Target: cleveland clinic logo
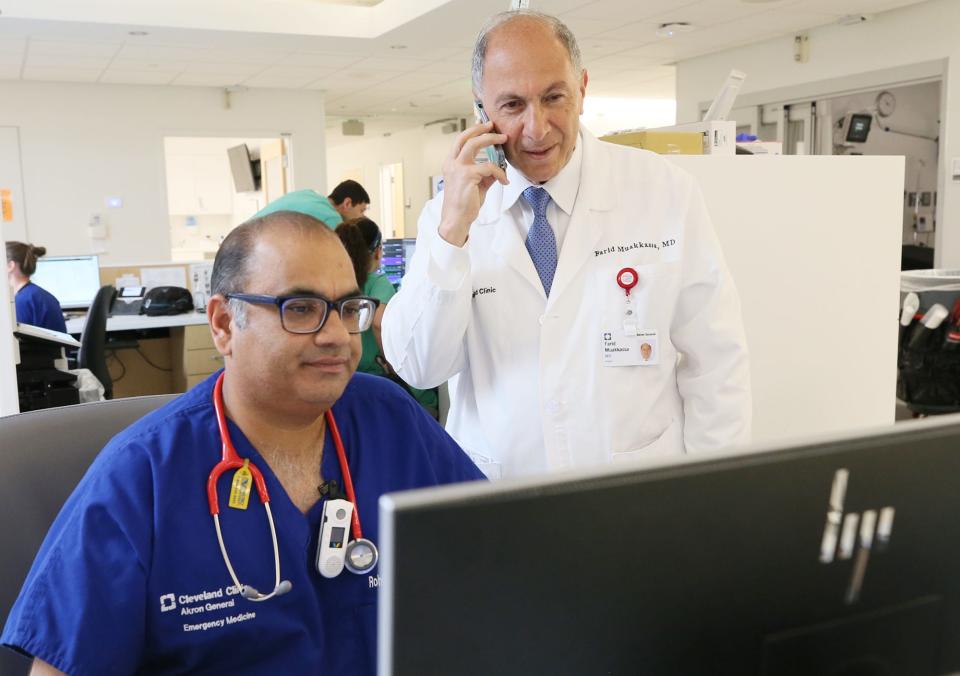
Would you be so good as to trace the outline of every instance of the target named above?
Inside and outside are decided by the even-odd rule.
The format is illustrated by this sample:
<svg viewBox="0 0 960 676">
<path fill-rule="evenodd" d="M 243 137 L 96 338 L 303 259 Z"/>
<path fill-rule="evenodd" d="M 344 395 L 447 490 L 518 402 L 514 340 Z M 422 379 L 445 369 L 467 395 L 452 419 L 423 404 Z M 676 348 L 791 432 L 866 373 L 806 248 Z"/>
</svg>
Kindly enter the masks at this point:
<svg viewBox="0 0 960 676">
<path fill-rule="evenodd" d="M 175 594 L 171 593 L 169 594 L 165 594 L 160 597 L 160 608 L 161 612 L 165 612 L 177 609 L 176 606 Z"/>
<path fill-rule="evenodd" d="M 895 510 L 891 505 L 880 510 L 867 510 L 862 513 L 844 513 L 844 505 L 850 473 L 847 469 L 838 469 L 835 473 L 830 495 L 830 499 L 820 551 L 820 562 L 830 565 L 836 560 L 855 560 L 844 599 L 846 604 L 851 605 L 859 600 L 872 550 L 882 553 L 889 544 L 892 531 Z"/>
</svg>

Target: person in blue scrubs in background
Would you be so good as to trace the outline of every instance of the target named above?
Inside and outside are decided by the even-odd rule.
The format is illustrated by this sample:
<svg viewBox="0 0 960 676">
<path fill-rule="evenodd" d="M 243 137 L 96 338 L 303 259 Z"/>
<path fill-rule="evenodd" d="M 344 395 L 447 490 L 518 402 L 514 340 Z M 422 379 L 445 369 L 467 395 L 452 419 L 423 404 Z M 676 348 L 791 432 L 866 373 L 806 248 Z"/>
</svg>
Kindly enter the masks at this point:
<svg viewBox="0 0 960 676">
<path fill-rule="evenodd" d="M 287 592 L 259 603 L 248 599 L 234 585 L 221 554 L 205 488 L 209 473 L 222 457 L 213 397 L 216 374 L 119 434 L 101 452 L 64 507 L 47 536 L 9 616 L 0 642 L 34 658 L 35 674 L 297 673 L 373 675 L 376 663 L 377 567 L 362 576 L 345 570 L 330 580 L 317 573 L 316 558 L 324 502 L 345 484 L 325 414 L 329 408 L 341 433 L 364 537 L 378 543 L 378 498 L 386 492 L 484 478 L 463 452 L 411 397 L 386 379 L 355 372 L 361 352 L 360 321 L 342 301 L 361 296 L 350 259 L 332 229 L 303 213 L 279 212 L 240 225 L 224 240 L 214 263 L 208 317 L 215 345 L 224 358 L 223 402 L 230 436 L 238 454 L 263 472 L 276 529 L 281 579 L 291 582 Z M 274 549 L 263 507 L 254 490 L 245 509 L 228 506 L 234 472 L 228 470 L 217 483 L 224 544 L 240 583 L 270 592 L 275 586 Z M 318 326 L 310 333 L 291 333 L 290 328 L 304 329 L 307 316 Z"/>
<path fill-rule="evenodd" d="M 30 277 L 34 274 L 38 258 L 46 255 L 46 248 L 9 240 L 6 244 L 6 253 L 8 281 L 15 295 L 16 320 L 22 323 L 66 333 L 66 326 L 62 310 L 58 301 L 53 295 L 30 281 Z"/>
</svg>

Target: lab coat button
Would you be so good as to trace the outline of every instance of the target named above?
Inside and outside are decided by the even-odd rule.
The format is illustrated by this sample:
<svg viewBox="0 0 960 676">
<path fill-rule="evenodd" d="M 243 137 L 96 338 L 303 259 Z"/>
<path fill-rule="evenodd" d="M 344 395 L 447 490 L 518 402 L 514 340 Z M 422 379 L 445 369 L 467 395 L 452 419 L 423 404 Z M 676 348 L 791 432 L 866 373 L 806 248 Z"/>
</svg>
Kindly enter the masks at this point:
<svg viewBox="0 0 960 676">
<path fill-rule="evenodd" d="M 546 315 L 540 315 L 538 319 L 539 323 L 542 326 L 544 324 L 546 317 Z"/>
<path fill-rule="evenodd" d="M 547 412 L 551 413 L 555 413 L 559 411 L 560 406 L 558 400 L 554 399 L 550 399 L 546 404 L 546 408 Z"/>
</svg>

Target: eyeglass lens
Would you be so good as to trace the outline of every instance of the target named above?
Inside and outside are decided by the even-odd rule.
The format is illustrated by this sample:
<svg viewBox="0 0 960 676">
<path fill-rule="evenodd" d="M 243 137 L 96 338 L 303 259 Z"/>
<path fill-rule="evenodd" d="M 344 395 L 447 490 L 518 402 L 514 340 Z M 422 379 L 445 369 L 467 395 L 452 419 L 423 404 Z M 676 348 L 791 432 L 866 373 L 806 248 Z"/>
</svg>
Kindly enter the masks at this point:
<svg viewBox="0 0 960 676">
<path fill-rule="evenodd" d="M 281 317 L 285 330 L 296 333 L 309 333 L 317 331 L 324 324 L 328 308 L 327 302 L 321 299 L 309 298 L 294 298 L 286 301 L 281 308 Z M 374 304 L 366 299 L 357 298 L 345 300 L 339 303 L 340 317 L 344 326 L 349 333 L 360 333 L 371 327 L 374 311 Z"/>
</svg>

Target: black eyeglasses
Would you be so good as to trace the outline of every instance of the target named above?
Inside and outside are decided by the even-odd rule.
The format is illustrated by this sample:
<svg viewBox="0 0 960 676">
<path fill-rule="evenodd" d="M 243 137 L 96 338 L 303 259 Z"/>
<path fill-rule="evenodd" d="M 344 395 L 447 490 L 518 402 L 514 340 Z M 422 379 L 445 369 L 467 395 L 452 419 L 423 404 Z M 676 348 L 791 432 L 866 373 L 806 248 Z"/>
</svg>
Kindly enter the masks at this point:
<svg viewBox="0 0 960 676">
<path fill-rule="evenodd" d="M 278 307 L 282 327 L 288 332 L 298 334 L 318 333 L 323 327 L 331 309 L 336 309 L 345 328 L 350 334 L 358 334 L 370 328 L 376 310 L 380 301 L 374 298 L 359 296 L 354 296 L 334 301 L 315 295 L 303 295 L 281 296 L 235 293 L 227 293 L 225 298 L 256 304 L 274 305 Z"/>
</svg>

